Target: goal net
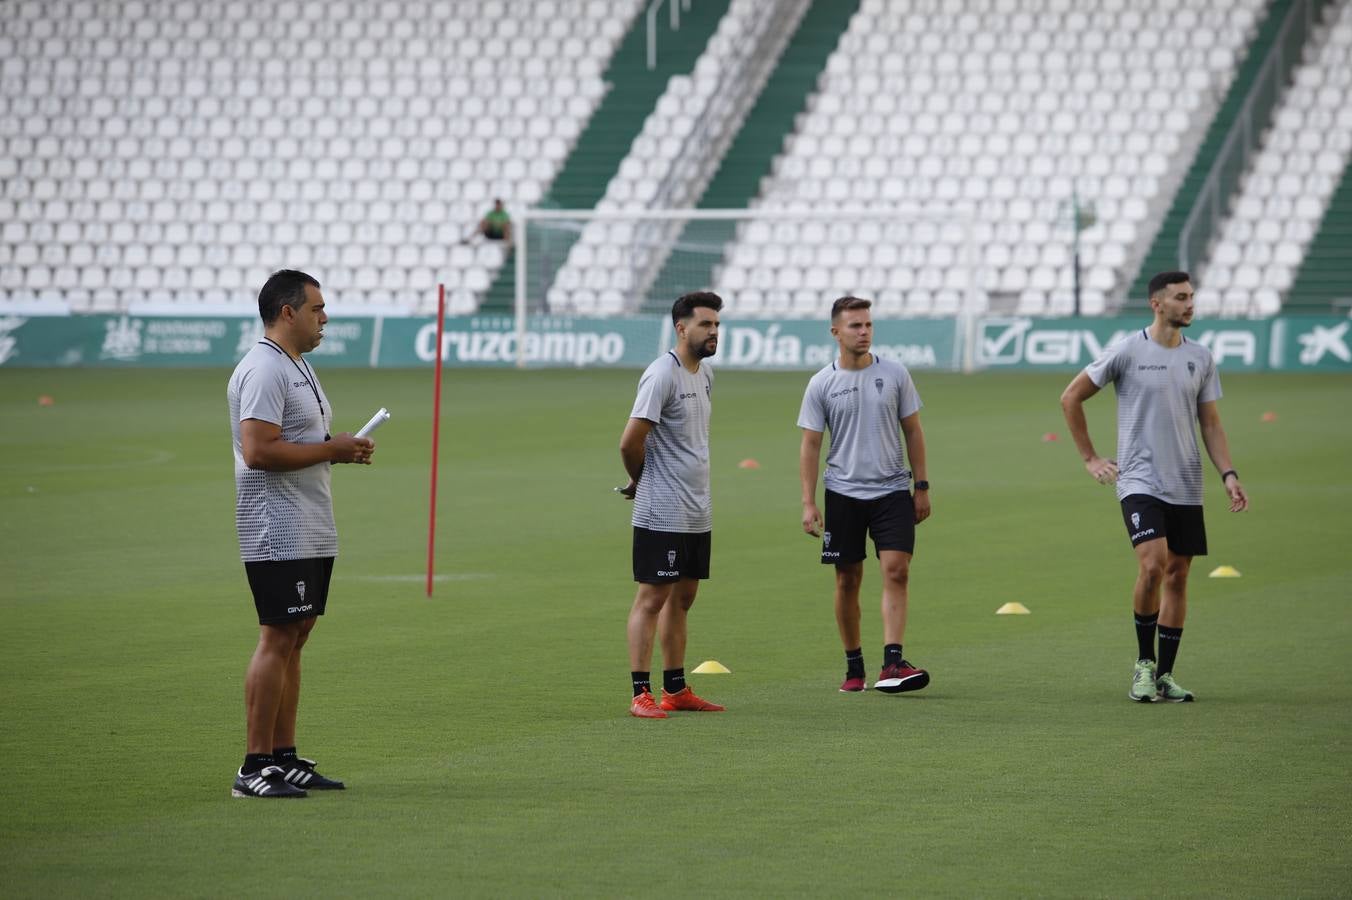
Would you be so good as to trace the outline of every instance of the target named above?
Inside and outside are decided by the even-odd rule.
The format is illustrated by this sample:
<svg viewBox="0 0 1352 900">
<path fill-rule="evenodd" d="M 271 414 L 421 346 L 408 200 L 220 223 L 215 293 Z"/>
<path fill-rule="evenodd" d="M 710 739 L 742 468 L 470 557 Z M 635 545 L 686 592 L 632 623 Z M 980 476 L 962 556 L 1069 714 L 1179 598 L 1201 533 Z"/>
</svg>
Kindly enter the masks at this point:
<svg viewBox="0 0 1352 900">
<path fill-rule="evenodd" d="M 851 293 L 873 300 L 878 315 L 893 317 L 948 317 L 985 308 L 975 271 L 977 257 L 970 217 L 950 208 L 845 208 L 832 210 L 529 210 L 517 217 L 516 315 L 613 316 L 667 312 L 678 295 L 696 290 L 714 290 L 725 299 L 727 314 L 742 318 L 822 318 L 836 297 Z"/>
</svg>

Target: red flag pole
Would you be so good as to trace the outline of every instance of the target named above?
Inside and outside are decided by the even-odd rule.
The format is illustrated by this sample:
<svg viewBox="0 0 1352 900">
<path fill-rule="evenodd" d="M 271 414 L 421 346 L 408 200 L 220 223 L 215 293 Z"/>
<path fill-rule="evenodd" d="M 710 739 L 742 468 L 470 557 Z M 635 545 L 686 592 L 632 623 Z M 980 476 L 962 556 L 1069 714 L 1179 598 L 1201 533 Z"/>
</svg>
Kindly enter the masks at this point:
<svg viewBox="0 0 1352 900">
<path fill-rule="evenodd" d="M 445 312 L 445 284 L 438 284 L 438 300 L 434 386 L 434 405 L 432 427 L 431 472 L 426 594 L 428 598 L 432 597 L 434 574 L 434 549 L 439 448 L 439 427 L 441 403 L 442 368 L 442 347 Z"/>
</svg>

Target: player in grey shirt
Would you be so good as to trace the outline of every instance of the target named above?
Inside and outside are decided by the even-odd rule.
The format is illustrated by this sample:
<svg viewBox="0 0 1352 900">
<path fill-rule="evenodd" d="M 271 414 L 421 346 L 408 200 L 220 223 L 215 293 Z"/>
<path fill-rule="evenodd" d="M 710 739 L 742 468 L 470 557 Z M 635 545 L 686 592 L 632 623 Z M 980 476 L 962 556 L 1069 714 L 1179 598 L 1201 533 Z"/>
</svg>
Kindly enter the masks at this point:
<svg viewBox="0 0 1352 900">
<path fill-rule="evenodd" d="M 797 424 L 803 431 L 799 457 L 804 532 L 822 537 L 821 562 L 835 566 L 835 613 L 848 667 L 840 692 L 862 692 L 866 687 L 860 630 L 859 596 L 868 535 L 872 536 L 882 572 L 883 667 L 874 687 L 889 694 L 917 690 L 929 684 L 929 673 L 908 663 L 902 654 L 909 598 L 908 581 L 915 540 L 915 526 L 931 515 L 924 438 L 919 418 L 921 402 L 908 370 L 899 363 L 879 358 L 870 351 L 873 329 L 869 300 L 846 296 L 832 304 L 831 332 L 841 352 L 837 360 L 814 375 L 805 391 Z M 822 436 L 827 429 L 831 437 L 825 477 L 825 519 L 815 502 Z"/>
<path fill-rule="evenodd" d="M 235 797 L 304 797 L 307 789 L 341 789 L 343 784 L 318 774 L 312 761 L 297 756 L 295 730 L 299 697 L 302 650 L 319 615 L 324 613 L 337 544 L 330 490 L 330 463 L 370 463 L 375 443 L 346 433 L 330 437 L 332 410 L 316 375 L 302 355 L 319 345 L 327 319 L 319 282 L 305 273 L 284 269 L 271 275 L 258 296 L 265 337 L 238 363 L 227 388 L 237 485 L 236 518 L 240 550 L 258 616 L 260 637 L 247 671 L 245 684 L 247 751 L 231 792 Z"/>
<path fill-rule="evenodd" d="M 1153 324 L 1107 347 L 1101 356 L 1079 373 L 1063 393 L 1060 401 L 1071 435 L 1090 475 L 1101 483 L 1115 483 L 1125 525 L 1139 564 L 1132 601 L 1139 652 L 1128 697 L 1138 702 L 1194 700 L 1172 675 L 1185 618 L 1187 579 L 1193 557 L 1208 553 L 1202 508 L 1203 474 L 1196 434 L 1198 430 L 1229 497 L 1231 512 L 1246 510 L 1249 501 L 1233 467 L 1217 406 L 1222 390 L 1211 351 L 1181 334 L 1193 321 L 1194 292 L 1187 272 L 1158 273 L 1148 284 Z M 1099 457 L 1089 436 L 1083 403 L 1111 382 L 1117 391 L 1117 460 Z M 1154 647 L 1158 628 L 1159 652 Z"/>
<path fill-rule="evenodd" d="M 633 696 L 630 714 L 642 718 L 664 718 L 670 710 L 721 711 L 724 707 L 698 698 L 685 683 L 684 668 L 688 611 L 694 603 L 700 580 L 709 578 L 712 512 L 710 485 L 709 435 L 713 374 L 705 359 L 716 353 L 721 298 L 711 292 L 696 292 L 679 297 L 671 311 L 677 346 L 652 363 L 642 375 L 633 409 L 620 441 L 620 453 L 630 482 L 618 492 L 633 500 L 633 578 L 639 584 L 627 626 Z M 655 637 L 660 630 L 664 665 L 663 693 L 660 705 L 652 699 L 649 668 Z"/>
</svg>

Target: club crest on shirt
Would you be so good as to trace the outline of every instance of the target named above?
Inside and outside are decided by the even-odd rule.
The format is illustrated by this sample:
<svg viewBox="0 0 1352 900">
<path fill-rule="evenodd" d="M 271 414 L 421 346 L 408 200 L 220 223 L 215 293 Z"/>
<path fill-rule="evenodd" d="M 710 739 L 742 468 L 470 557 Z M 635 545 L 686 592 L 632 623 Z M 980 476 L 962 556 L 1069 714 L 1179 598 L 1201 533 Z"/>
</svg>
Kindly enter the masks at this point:
<svg viewBox="0 0 1352 900">
<path fill-rule="evenodd" d="M 303 581 L 297 581 L 295 585 L 299 600 L 303 602 L 305 597 L 306 589 L 306 583 Z"/>
<path fill-rule="evenodd" d="M 1187 368 L 1189 372 L 1190 376 L 1195 374 L 1195 365 L 1192 361 L 1187 363 Z"/>
<path fill-rule="evenodd" d="M 829 548 L 831 541 L 831 534 L 828 530 L 823 533 L 823 544 L 824 548 Z"/>
<path fill-rule="evenodd" d="M 676 560 L 677 552 L 673 550 L 669 550 L 667 553 L 668 567 L 674 566 Z"/>
<path fill-rule="evenodd" d="M 873 383 L 878 394 L 881 395 L 883 388 L 884 384 L 883 379 L 879 378 L 875 378 Z"/>
<path fill-rule="evenodd" d="M 1131 517 L 1132 525 L 1133 529 L 1138 529 L 1140 525 L 1140 514 L 1136 512 L 1132 512 Z"/>
</svg>

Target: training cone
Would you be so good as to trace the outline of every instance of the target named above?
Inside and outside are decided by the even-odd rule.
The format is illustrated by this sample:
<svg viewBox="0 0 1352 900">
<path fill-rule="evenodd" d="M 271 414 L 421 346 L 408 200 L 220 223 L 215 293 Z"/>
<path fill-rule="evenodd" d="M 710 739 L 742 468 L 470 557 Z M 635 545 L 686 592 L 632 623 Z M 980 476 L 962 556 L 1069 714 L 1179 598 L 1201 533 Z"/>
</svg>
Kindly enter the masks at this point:
<svg viewBox="0 0 1352 900">
<path fill-rule="evenodd" d="M 40 395 L 37 400 L 38 405 L 46 407 L 54 405 L 55 401 L 53 397 L 49 395 Z"/>
<path fill-rule="evenodd" d="M 1025 615 L 1030 614 L 1030 610 L 1025 606 L 1018 602 L 1008 602 L 1001 606 L 996 612 L 997 615 Z"/>
<path fill-rule="evenodd" d="M 1055 442 L 1059 440 L 1059 436 L 1053 432 L 1043 433 L 1041 438 L 1042 442 Z"/>
<path fill-rule="evenodd" d="M 692 670 L 692 674 L 731 674 L 730 670 L 716 660 L 706 660 Z"/>
<path fill-rule="evenodd" d="M 1236 578 L 1241 577 L 1241 573 L 1234 567 L 1227 565 L 1222 565 L 1210 572 L 1209 577 L 1214 578 Z"/>
<path fill-rule="evenodd" d="M 760 465 L 758 461 L 752 458 L 742 460 L 738 463 L 738 467 L 742 469 L 759 469 Z"/>
<path fill-rule="evenodd" d="M 1276 421 L 1278 417 L 1276 413 L 1268 410 L 1261 415 L 1261 421 L 1267 423 Z"/>
</svg>

